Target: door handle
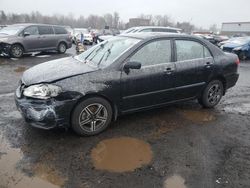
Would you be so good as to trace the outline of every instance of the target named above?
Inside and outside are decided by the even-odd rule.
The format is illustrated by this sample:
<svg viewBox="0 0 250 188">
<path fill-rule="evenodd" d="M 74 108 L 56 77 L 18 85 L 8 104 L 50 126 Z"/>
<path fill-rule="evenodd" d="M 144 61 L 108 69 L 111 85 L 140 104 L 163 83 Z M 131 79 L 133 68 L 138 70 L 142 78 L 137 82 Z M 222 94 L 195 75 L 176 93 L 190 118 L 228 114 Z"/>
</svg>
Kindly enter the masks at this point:
<svg viewBox="0 0 250 188">
<path fill-rule="evenodd" d="M 164 70 L 165 75 L 166 74 L 168 74 L 168 75 L 173 73 L 174 72 L 174 68 L 168 67 Z"/>
<path fill-rule="evenodd" d="M 205 65 L 206 68 L 211 68 L 211 65 L 214 63 L 210 62 L 206 62 Z"/>
</svg>

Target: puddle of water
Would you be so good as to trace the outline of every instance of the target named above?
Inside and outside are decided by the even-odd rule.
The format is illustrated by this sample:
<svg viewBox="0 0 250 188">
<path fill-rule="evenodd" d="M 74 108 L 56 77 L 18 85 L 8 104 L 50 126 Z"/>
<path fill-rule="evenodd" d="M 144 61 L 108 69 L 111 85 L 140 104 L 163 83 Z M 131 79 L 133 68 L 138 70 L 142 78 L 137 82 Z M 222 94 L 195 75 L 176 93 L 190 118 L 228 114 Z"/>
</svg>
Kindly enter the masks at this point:
<svg viewBox="0 0 250 188">
<path fill-rule="evenodd" d="M 57 188 L 63 185 L 64 183 L 65 182 L 58 178 L 55 171 L 52 174 L 51 170 L 44 167 L 36 167 L 35 172 L 36 176 L 30 176 L 32 177 L 27 176 L 24 174 L 17 168 L 20 161 L 23 157 L 23 154 L 20 149 L 15 149 L 10 147 L 8 143 L 2 138 L 1 140 L 0 149 L 0 187 L 21 188 L 33 187 L 40 188 Z"/>
<path fill-rule="evenodd" d="M 132 171 L 145 165 L 151 163 L 153 153 L 152 153 L 150 145 L 144 141 L 133 138 L 125 137 L 115 138 L 105 140 L 99 143 L 91 152 L 91 157 L 94 165 L 96 169 L 102 170 L 106 170 L 114 172 L 125 172 Z"/>
<path fill-rule="evenodd" d="M 175 175 L 174 176 L 167 178 L 164 183 L 164 188 L 186 188 L 185 183 L 185 181 L 181 176 Z"/>
<path fill-rule="evenodd" d="M 180 113 L 184 118 L 193 122 L 198 123 L 203 122 L 207 122 L 214 121 L 216 119 L 214 115 L 210 112 L 205 110 L 181 110 Z"/>
<path fill-rule="evenodd" d="M 14 69 L 15 72 L 20 73 L 24 72 L 27 68 L 22 66 L 19 66 L 21 67 L 16 67 L 18 68 Z"/>
</svg>

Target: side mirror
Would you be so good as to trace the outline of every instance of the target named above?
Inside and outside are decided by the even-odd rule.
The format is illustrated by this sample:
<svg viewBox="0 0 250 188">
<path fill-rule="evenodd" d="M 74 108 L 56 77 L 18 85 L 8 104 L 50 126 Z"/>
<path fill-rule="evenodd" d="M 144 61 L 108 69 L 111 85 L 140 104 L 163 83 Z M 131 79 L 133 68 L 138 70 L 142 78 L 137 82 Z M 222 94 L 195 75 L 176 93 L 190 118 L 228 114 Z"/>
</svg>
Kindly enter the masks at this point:
<svg viewBox="0 0 250 188">
<path fill-rule="evenodd" d="M 24 34 L 24 37 L 29 36 L 30 36 L 30 33 L 28 32 L 24 32 L 23 36 Z"/>
<path fill-rule="evenodd" d="M 140 62 L 131 61 L 127 62 L 124 66 L 125 73 L 126 72 L 127 72 L 131 69 L 140 69 L 141 67 L 141 63 Z"/>
</svg>

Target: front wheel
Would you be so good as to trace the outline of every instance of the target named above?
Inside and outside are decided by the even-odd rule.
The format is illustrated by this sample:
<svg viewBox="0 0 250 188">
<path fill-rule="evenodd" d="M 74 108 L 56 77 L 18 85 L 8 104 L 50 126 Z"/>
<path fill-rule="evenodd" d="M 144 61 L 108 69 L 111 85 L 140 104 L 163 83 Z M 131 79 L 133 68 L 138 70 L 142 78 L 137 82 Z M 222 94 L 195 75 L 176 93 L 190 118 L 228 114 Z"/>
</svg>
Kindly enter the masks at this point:
<svg viewBox="0 0 250 188">
<path fill-rule="evenodd" d="M 224 89 L 222 82 L 218 80 L 213 80 L 208 84 L 202 93 L 201 97 L 198 100 L 201 105 L 206 108 L 212 108 L 217 105 L 220 101 L 223 95 Z"/>
<path fill-rule="evenodd" d="M 94 98 L 88 98 L 77 105 L 72 114 L 72 116 L 71 121 L 73 130 L 79 135 L 82 136 L 90 136 L 98 134 L 105 130 L 109 125 L 111 121 L 112 117 L 112 108 L 109 102 L 106 100 L 102 98 L 96 97 L 92 97 Z"/>
<path fill-rule="evenodd" d="M 13 44 L 15 45 L 12 45 L 10 49 L 10 53 L 11 57 L 15 58 L 19 58 L 22 57 L 22 56 L 24 52 L 24 50 L 22 46 L 18 44 Z"/>
</svg>

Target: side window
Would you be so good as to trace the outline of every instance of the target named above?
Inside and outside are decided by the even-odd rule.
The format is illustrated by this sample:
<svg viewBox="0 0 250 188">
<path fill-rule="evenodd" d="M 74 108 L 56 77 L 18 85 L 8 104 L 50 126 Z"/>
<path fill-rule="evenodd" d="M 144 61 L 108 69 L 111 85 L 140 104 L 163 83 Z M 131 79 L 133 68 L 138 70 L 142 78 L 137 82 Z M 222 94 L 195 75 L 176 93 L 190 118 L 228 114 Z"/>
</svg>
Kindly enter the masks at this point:
<svg viewBox="0 0 250 188">
<path fill-rule="evenodd" d="M 52 26 L 38 26 L 39 31 L 40 35 L 47 35 L 54 34 L 54 32 Z"/>
<path fill-rule="evenodd" d="M 25 29 L 24 28 L 24 32 L 26 32 L 30 34 L 31 35 L 39 35 L 38 29 L 37 26 L 31 26 L 29 27 Z"/>
<path fill-rule="evenodd" d="M 204 56 L 205 58 L 209 57 L 213 57 L 212 56 L 209 50 L 204 46 Z"/>
<path fill-rule="evenodd" d="M 204 58 L 204 51 L 203 53 L 204 47 L 200 43 L 192 41 L 184 40 L 176 40 L 176 45 L 177 61 L 182 61 L 195 59 Z"/>
<path fill-rule="evenodd" d="M 130 59 L 130 61 L 134 61 L 139 62 L 143 65 L 141 66 L 146 66 L 160 64 L 171 62 L 171 44 L 170 40 L 160 40 L 152 42 L 148 44 L 147 44 L 137 51 Z"/>
<path fill-rule="evenodd" d="M 62 27 L 54 26 L 55 35 L 56 34 L 67 34 L 67 33 L 66 29 Z"/>
<path fill-rule="evenodd" d="M 152 29 L 144 29 L 139 32 L 152 32 Z"/>
</svg>

